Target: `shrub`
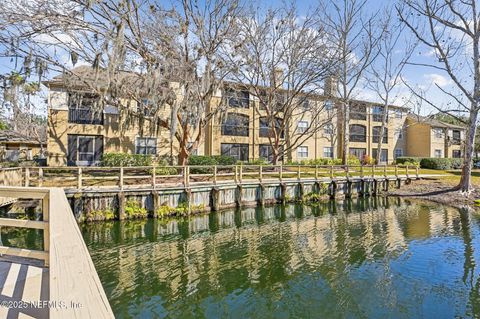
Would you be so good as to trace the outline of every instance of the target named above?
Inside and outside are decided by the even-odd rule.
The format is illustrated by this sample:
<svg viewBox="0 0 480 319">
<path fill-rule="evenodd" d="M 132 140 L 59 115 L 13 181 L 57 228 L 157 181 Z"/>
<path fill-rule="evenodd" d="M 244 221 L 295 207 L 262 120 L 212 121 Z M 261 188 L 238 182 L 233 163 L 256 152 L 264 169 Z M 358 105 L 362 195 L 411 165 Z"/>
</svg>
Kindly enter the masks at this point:
<svg viewBox="0 0 480 319">
<path fill-rule="evenodd" d="M 135 200 L 131 199 L 126 202 L 125 209 L 125 214 L 129 219 L 134 218 L 146 218 L 148 214 L 146 209 L 142 207 L 141 207 L 140 203 Z"/>
<path fill-rule="evenodd" d="M 447 170 L 452 168 L 452 159 L 446 158 L 423 158 L 420 163 L 421 167 L 423 168 L 430 169 L 443 170 Z"/>
<path fill-rule="evenodd" d="M 395 162 L 396 164 L 401 165 L 413 165 L 419 165 L 422 158 L 416 157 L 398 157 Z M 417 163 L 419 164 L 414 164 Z"/>
<path fill-rule="evenodd" d="M 374 159 L 369 155 L 364 155 L 362 160 L 362 164 L 365 165 L 371 165 L 375 164 L 375 159 Z"/>
<path fill-rule="evenodd" d="M 347 165 L 352 166 L 356 166 L 361 165 L 361 163 L 359 159 L 354 155 L 349 155 L 347 159 Z"/>
<path fill-rule="evenodd" d="M 219 165 L 223 166 L 234 165 L 236 164 L 236 160 L 234 157 L 221 155 L 211 156 L 205 156 L 191 155 L 188 161 L 188 165 L 195 166 L 210 166 Z M 196 168 L 192 167 L 190 171 L 193 174 L 209 174 L 213 173 L 213 167 L 206 167 Z"/>
<path fill-rule="evenodd" d="M 101 166 L 108 167 L 119 167 L 124 166 L 122 167 L 143 166 L 152 166 L 153 157 L 150 155 L 136 154 L 114 153 L 105 153 L 102 157 L 101 162 Z"/>
</svg>

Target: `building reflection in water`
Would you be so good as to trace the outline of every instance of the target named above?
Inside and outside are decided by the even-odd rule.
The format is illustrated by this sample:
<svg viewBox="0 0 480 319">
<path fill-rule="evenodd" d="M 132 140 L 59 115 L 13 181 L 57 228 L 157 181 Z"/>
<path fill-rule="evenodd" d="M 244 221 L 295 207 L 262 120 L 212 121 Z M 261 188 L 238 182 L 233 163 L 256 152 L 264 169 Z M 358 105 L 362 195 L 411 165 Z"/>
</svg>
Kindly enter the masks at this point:
<svg viewBox="0 0 480 319">
<path fill-rule="evenodd" d="M 311 312 L 328 314 L 329 309 L 340 316 L 373 316 L 388 317 L 401 311 L 408 317 L 418 315 L 430 316 L 434 314 L 465 317 L 479 315 L 479 274 L 474 261 L 480 258 L 474 238 L 479 234 L 478 218 L 459 210 L 430 203 L 404 200 L 397 198 L 368 198 L 322 203 L 312 206 L 295 205 L 247 208 L 176 219 L 115 222 L 85 225 L 83 231 L 97 269 L 118 317 L 136 316 L 141 309 L 147 313 L 181 317 L 198 311 L 207 317 L 210 310 L 216 316 L 222 310 L 227 317 L 236 309 L 244 315 L 276 312 L 304 316 Z"/>
</svg>

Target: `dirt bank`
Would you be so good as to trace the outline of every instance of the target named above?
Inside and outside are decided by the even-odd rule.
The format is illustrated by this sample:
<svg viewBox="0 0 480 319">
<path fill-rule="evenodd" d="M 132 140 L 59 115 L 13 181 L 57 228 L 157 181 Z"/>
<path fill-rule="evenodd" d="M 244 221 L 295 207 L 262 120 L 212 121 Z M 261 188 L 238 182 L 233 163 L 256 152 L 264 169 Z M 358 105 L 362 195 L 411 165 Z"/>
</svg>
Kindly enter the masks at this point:
<svg viewBox="0 0 480 319">
<path fill-rule="evenodd" d="M 405 185 L 400 189 L 393 189 L 387 194 L 394 196 L 425 199 L 439 203 L 448 205 L 459 208 L 467 208 L 474 209 L 480 213 L 480 208 L 475 206 L 475 200 L 480 198 L 480 187 L 475 190 L 468 196 L 465 195 L 458 191 L 452 190 L 452 186 L 445 183 L 440 180 L 415 180 L 409 185 Z"/>
</svg>

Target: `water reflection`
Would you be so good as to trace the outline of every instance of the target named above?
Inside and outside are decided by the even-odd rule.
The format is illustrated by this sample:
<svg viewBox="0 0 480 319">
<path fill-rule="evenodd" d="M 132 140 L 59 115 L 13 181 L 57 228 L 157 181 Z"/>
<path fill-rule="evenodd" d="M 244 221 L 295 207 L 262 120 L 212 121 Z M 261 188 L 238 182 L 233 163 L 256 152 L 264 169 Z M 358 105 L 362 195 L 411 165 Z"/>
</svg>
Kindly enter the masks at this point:
<svg viewBox="0 0 480 319">
<path fill-rule="evenodd" d="M 474 317 L 480 315 L 478 251 L 479 218 L 465 212 L 433 204 L 382 198 L 369 198 L 346 201 L 322 203 L 317 206 L 277 206 L 265 208 L 248 208 L 166 221 L 155 220 L 118 222 L 85 225 L 82 230 L 101 278 L 117 317 L 170 317 L 174 318 L 203 317 L 263 318 L 296 317 L 390 317 L 401 318 L 424 317 Z"/>
</svg>

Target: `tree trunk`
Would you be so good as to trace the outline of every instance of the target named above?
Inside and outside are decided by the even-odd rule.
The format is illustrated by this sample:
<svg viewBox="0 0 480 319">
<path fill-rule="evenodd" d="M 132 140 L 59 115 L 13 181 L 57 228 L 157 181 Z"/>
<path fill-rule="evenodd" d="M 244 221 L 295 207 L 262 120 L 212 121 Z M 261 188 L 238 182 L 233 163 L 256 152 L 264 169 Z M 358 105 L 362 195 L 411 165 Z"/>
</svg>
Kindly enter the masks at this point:
<svg viewBox="0 0 480 319">
<path fill-rule="evenodd" d="M 387 126 L 389 108 L 388 107 L 388 95 L 387 93 L 386 98 L 387 102 L 384 105 L 382 117 L 382 122 L 379 134 L 379 140 L 377 146 L 377 152 L 375 160 L 376 163 L 379 164 L 381 159 L 381 152 L 383 143 L 383 139 L 385 134 L 385 130 Z"/>
<path fill-rule="evenodd" d="M 467 130 L 467 136 L 466 140 L 464 160 L 460 182 L 457 188 L 462 192 L 467 194 L 472 191 L 471 179 L 472 167 L 472 163 L 474 150 L 476 129 L 477 125 L 478 110 L 477 105 L 472 105 L 472 111 L 470 114 L 469 122 L 469 126 Z"/>
<path fill-rule="evenodd" d="M 349 115 L 350 117 L 348 103 L 343 102 L 343 106 L 342 104 L 343 110 L 343 129 L 342 148 L 343 146 L 342 155 L 342 161 L 343 165 L 347 165 L 348 161 L 348 157 L 349 137 L 350 132 L 349 131 Z"/>
</svg>

